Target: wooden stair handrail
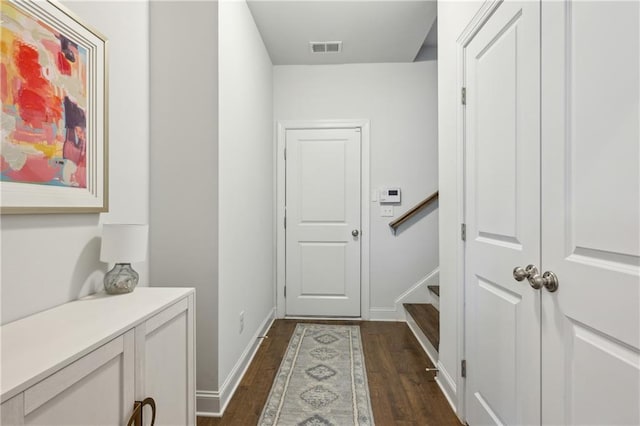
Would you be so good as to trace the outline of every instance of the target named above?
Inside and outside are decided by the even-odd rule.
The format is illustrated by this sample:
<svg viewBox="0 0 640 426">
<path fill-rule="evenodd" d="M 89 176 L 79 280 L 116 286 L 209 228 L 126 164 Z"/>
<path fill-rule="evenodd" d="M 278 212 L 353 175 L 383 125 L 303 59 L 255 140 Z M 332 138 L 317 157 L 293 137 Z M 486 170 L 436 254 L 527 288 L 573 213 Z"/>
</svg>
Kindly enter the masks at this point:
<svg viewBox="0 0 640 426">
<path fill-rule="evenodd" d="M 421 210 L 429 205 L 433 202 L 438 199 L 439 195 L 439 191 L 437 191 L 416 205 L 397 219 L 389 223 L 389 226 L 394 230 L 394 235 L 399 226 L 408 220 Z"/>
</svg>

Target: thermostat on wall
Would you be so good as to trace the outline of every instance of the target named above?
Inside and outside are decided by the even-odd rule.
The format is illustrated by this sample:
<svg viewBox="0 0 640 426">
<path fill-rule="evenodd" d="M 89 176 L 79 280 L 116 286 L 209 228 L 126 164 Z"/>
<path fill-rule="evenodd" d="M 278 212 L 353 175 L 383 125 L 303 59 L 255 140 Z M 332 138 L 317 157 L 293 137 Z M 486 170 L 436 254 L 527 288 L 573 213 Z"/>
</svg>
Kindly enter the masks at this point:
<svg viewBox="0 0 640 426">
<path fill-rule="evenodd" d="M 399 187 L 390 187 L 386 188 L 381 188 L 380 193 L 380 203 L 399 203 L 401 200 L 401 192 Z"/>
</svg>

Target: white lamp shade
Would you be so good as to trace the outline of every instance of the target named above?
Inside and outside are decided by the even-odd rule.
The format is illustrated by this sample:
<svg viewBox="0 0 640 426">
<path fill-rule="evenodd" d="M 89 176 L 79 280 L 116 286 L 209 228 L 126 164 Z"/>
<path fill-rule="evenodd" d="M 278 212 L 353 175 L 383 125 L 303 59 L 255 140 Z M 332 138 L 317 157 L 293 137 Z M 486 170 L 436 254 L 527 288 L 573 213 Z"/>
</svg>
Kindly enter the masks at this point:
<svg viewBox="0 0 640 426">
<path fill-rule="evenodd" d="M 148 238 L 148 225 L 140 224 L 103 224 L 102 239 L 100 260 L 104 262 L 123 263 L 132 263 L 142 261 L 146 259 Z"/>
</svg>

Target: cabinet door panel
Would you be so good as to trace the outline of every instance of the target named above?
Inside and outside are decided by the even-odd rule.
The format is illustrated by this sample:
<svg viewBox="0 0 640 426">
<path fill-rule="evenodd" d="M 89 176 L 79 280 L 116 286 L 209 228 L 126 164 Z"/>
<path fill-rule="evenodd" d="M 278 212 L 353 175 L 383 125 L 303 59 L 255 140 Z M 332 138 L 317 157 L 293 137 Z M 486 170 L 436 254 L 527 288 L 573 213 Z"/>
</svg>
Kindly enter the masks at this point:
<svg viewBox="0 0 640 426">
<path fill-rule="evenodd" d="M 145 325 L 144 352 L 144 396 L 154 398 L 157 408 L 156 425 L 179 425 L 193 424 L 195 420 L 195 415 L 193 403 L 193 334 L 192 311 L 188 308 L 193 305 L 191 299 L 185 299 L 147 321 Z"/>
<path fill-rule="evenodd" d="M 133 399 L 133 366 L 134 358 L 133 331 L 115 339 L 78 360 L 25 391 L 24 396 L 24 425 L 81 425 L 85 426 L 92 425 L 121 424 L 126 421 L 131 411 L 131 403 Z"/>
</svg>

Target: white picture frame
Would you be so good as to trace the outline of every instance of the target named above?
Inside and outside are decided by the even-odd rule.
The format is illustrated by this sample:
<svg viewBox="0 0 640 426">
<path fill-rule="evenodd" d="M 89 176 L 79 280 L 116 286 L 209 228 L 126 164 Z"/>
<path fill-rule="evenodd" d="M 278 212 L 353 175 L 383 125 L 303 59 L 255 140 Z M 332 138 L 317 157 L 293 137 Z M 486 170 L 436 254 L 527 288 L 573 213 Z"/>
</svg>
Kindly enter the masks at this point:
<svg viewBox="0 0 640 426">
<path fill-rule="evenodd" d="M 10 34 L 11 54 L 2 55 L 2 63 L 5 68 L 4 79 L 11 71 L 14 78 L 2 84 L 9 89 L 3 94 L 2 137 L 0 148 L 2 171 L 0 182 L 0 213 L 5 214 L 75 213 L 96 213 L 108 211 L 108 75 L 107 40 L 102 34 L 84 24 L 70 11 L 55 1 L 2 0 L 1 11 L 3 36 Z M 52 86 L 39 94 L 41 102 L 52 105 L 43 116 L 25 113 L 30 104 L 20 101 L 23 94 L 30 89 L 30 83 L 36 88 L 48 83 Z M 20 169 L 21 163 L 31 161 L 40 167 L 33 173 Z M 76 111 L 80 119 L 70 120 L 71 111 Z M 38 140 L 37 135 L 40 130 L 48 139 Z M 58 174 L 48 181 L 36 181 L 47 178 L 54 172 Z M 37 65 L 41 67 L 38 76 Z M 35 181 L 28 180 L 34 176 Z"/>
</svg>

